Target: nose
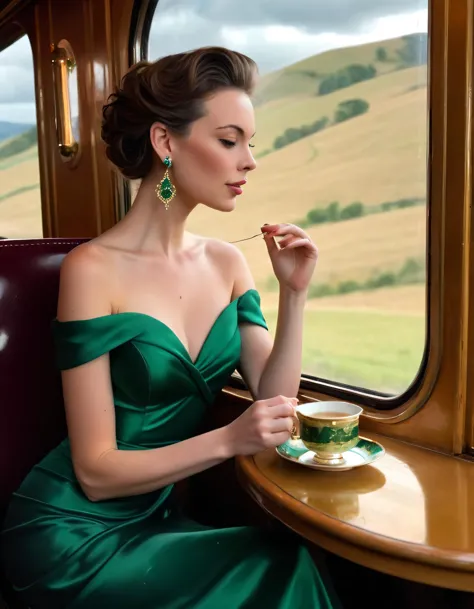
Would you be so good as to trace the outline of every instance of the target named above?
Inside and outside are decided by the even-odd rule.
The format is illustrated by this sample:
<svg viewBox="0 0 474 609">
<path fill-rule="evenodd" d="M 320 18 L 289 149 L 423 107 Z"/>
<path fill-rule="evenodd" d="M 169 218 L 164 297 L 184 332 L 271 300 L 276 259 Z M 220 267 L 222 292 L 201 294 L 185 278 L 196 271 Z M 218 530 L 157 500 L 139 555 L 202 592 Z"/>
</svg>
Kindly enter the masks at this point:
<svg viewBox="0 0 474 609">
<path fill-rule="evenodd" d="M 257 165 L 256 161 L 251 152 L 250 148 L 247 148 L 247 153 L 245 157 L 242 161 L 242 165 L 241 169 L 244 171 L 251 171 L 255 169 Z"/>
</svg>

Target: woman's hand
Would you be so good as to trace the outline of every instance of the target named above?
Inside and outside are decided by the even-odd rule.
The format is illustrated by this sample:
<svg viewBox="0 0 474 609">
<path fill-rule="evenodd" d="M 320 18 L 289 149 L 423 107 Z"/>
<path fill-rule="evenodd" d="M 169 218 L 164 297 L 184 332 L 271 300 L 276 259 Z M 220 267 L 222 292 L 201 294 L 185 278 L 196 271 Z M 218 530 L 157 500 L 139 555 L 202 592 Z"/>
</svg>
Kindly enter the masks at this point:
<svg viewBox="0 0 474 609">
<path fill-rule="evenodd" d="M 269 399 L 256 401 L 239 417 L 227 426 L 229 446 L 231 455 L 252 455 L 271 447 L 275 447 L 287 441 L 290 437 L 294 424 L 295 410 L 298 400 L 294 398 L 288 398 L 284 396 L 277 396 Z"/>
<path fill-rule="evenodd" d="M 314 271 L 318 255 L 318 251 L 316 246 L 308 235 L 300 228 L 291 224 L 277 224 L 273 225 L 263 225 L 262 230 L 275 274 L 281 287 L 285 287 L 295 292 L 302 292 L 307 290 Z M 278 236 L 284 237 L 278 244 L 274 238 Z"/>
</svg>

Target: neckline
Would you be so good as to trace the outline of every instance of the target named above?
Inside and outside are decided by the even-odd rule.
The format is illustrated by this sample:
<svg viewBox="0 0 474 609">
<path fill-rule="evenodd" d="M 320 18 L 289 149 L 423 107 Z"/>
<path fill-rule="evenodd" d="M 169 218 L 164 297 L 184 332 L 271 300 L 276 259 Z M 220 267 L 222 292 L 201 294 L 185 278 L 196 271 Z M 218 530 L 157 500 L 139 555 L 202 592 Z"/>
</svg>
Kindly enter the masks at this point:
<svg viewBox="0 0 474 609">
<path fill-rule="evenodd" d="M 225 313 L 233 305 L 239 302 L 240 299 L 252 292 L 256 292 L 256 288 L 250 288 L 234 299 L 229 302 L 220 312 L 215 319 L 206 335 L 202 344 L 194 360 L 192 358 L 187 348 L 172 328 L 158 318 L 146 313 L 131 311 L 126 311 L 99 316 L 82 320 L 70 320 L 62 322 L 55 318 L 54 322 L 58 324 L 77 324 L 83 322 L 97 321 L 107 319 L 112 319 L 120 317 L 137 317 L 145 319 L 157 324 L 166 330 L 174 339 L 180 347 L 182 352 L 186 355 L 187 360 L 194 366 L 196 366 L 211 336 L 214 329 Z"/>
</svg>

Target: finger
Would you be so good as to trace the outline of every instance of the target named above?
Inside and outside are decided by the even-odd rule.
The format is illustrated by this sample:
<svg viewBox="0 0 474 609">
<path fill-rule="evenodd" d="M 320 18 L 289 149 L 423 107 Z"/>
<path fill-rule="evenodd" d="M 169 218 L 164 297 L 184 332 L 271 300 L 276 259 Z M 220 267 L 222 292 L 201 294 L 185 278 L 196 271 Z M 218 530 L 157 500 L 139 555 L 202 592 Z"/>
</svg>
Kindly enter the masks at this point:
<svg viewBox="0 0 474 609">
<path fill-rule="evenodd" d="M 293 403 L 296 405 L 298 402 L 297 398 L 292 398 L 284 396 L 280 394 L 271 398 L 260 400 L 258 401 L 264 402 L 267 406 L 271 407 L 287 403 Z"/>
<path fill-rule="evenodd" d="M 261 228 L 262 233 L 271 233 L 275 231 L 281 225 L 275 224 L 264 224 Z"/>
<path fill-rule="evenodd" d="M 274 419 L 282 417 L 284 418 L 291 417 L 295 416 L 295 406 L 290 403 L 280 404 L 271 408 L 268 414 Z"/>
<path fill-rule="evenodd" d="M 290 398 L 285 396 L 279 395 L 281 396 L 277 396 L 281 399 L 279 402 L 274 402 L 276 403 L 269 404 L 272 408 L 283 404 L 290 404 L 293 408 L 297 406 L 299 402 L 298 398 L 292 397 L 294 398 Z"/>
<path fill-rule="evenodd" d="M 272 235 L 264 235 L 263 239 L 267 248 L 269 254 L 272 254 L 280 249 L 277 243 Z"/>
<path fill-rule="evenodd" d="M 274 234 L 278 227 L 278 225 L 272 225 L 266 224 L 261 227 L 261 231 L 264 237 L 264 239 L 267 237 L 274 237 Z"/>
<path fill-rule="evenodd" d="M 280 248 L 284 248 L 285 247 L 294 241 L 301 238 L 291 235 L 289 236 L 287 236 L 280 240 L 278 244 Z"/>
<path fill-rule="evenodd" d="M 293 418 L 289 417 L 282 417 L 277 419 L 271 420 L 268 424 L 268 428 L 271 433 L 287 432 L 291 433 L 294 426 L 294 422 Z"/>
<path fill-rule="evenodd" d="M 284 431 L 286 432 L 281 432 L 273 434 L 272 435 L 271 439 L 275 446 L 279 446 L 279 445 L 283 444 L 289 440 L 291 436 L 290 432 Z"/>
<path fill-rule="evenodd" d="M 267 228 L 265 232 L 274 234 L 275 235 L 292 235 L 297 236 L 303 238 L 308 238 L 307 233 L 302 229 L 296 225 L 290 224 L 284 223 L 286 224 L 270 225 L 261 228 Z"/>
<path fill-rule="evenodd" d="M 284 249 L 287 250 L 302 247 L 312 252 L 316 252 L 318 251 L 314 243 L 308 238 L 298 239 L 292 241 L 292 242 L 285 246 L 280 245 L 280 249 Z"/>
</svg>

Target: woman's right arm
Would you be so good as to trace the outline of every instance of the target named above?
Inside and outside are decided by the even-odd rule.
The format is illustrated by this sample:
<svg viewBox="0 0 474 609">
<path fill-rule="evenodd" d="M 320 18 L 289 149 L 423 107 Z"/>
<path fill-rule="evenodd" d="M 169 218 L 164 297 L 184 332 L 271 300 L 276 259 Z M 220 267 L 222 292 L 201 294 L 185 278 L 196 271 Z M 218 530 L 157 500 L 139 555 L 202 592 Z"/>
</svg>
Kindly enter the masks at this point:
<svg viewBox="0 0 474 609">
<path fill-rule="evenodd" d="M 256 402 L 229 425 L 166 447 L 142 450 L 121 450 L 117 448 L 113 396 L 110 376 L 109 355 L 105 354 L 95 360 L 62 372 L 63 390 L 72 458 L 76 475 L 89 500 L 96 501 L 151 492 L 204 470 L 238 454 L 254 454 L 269 447 L 277 446 L 289 438 L 293 423 L 295 400 L 281 396 Z M 68 255 L 62 265 L 58 309 L 58 321 L 86 319 L 111 314 L 111 296 L 110 273 L 95 246 L 88 244 L 77 248 Z"/>
</svg>

